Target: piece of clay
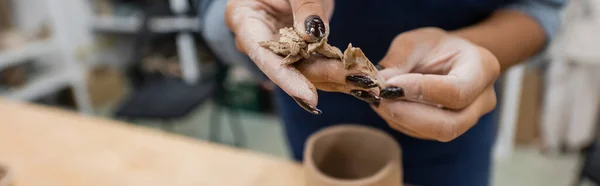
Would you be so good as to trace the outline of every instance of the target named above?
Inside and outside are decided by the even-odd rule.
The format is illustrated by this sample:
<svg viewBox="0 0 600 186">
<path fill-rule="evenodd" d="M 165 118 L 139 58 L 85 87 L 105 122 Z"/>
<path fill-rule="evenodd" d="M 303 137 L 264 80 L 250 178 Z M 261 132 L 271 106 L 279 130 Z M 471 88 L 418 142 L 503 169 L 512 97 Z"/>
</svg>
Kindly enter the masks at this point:
<svg viewBox="0 0 600 186">
<path fill-rule="evenodd" d="M 382 78 L 378 78 L 377 69 L 364 54 L 360 48 L 355 48 L 350 43 L 348 47 L 343 53 L 337 48 L 328 44 L 326 36 L 315 42 L 303 40 L 296 30 L 292 28 L 283 28 L 279 30 L 280 37 L 278 41 L 263 41 L 259 42 L 260 46 L 267 49 L 280 56 L 284 57 L 281 65 L 291 65 L 304 59 L 307 59 L 314 55 L 319 54 L 328 58 L 340 60 L 344 67 L 347 79 L 347 82 L 360 88 L 362 90 L 353 90 L 351 94 L 376 106 L 378 105 L 381 98 L 378 97 L 384 82 Z M 353 77 L 362 77 L 357 79 Z"/>
<path fill-rule="evenodd" d="M 320 54 L 329 58 L 338 59 L 342 59 L 343 55 L 339 49 L 328 44 L 326 38 L 324 38 L 317 42 L 308 42 L 302 39 L 295 29 L 291 28 L 283 28 L 279 30 L 280 36 L 279 41 L 263 41 L 259 42 L 260 46 L 269 50 L 285 58 L 282 65 L 290 65 L 295 63 L 303 59 L 309 58 L 312 54 Z"/>
<path fill-rule="evenodd" d="M 381 85 L 382 81 L 377 78 L 377 68 L 373 65 L 360 48 L 354 48 L 351 43 L 343 53 L 337 48 L 328 44 L 327 42 L 327 38 L 323 38 L 317 42 L 308 42 L 302 39 L 296 30 L 292 28 L 283 28 L 279 30 L 280 36 L 279 41 L 263 41 L 259 42 L 259 45 L 283 57 L 284 57 L 282 65 L 291 65 L 303 59 L 307 59 L 316 54 L 320 54 L 326 57 L 334 59 L 340 59 L 343 64 L 345 69 L 348 70 L 348 75 L 364 75 L 369 77 L 372 81 L 377 83 L 377 85 Z"/>
<path fill-rule="evenodd" d="M 309 55 L 302 47 L 306 44 L 304 43 L 291 42 L 271 41 L 263 41 L 259 43 L 260 46 L 266 48 L 279 55 L 285 57 L 284 60 L 283 64 L 285 65 L 294 63 Z"/>
<path fill-rule="evenodd" d="M 350 43 L 348 47 L 344 52 L 344 56 L 343 61 L 345 69 L 354 74 L 364 74 L 368 76 L 366 77 L 372 78 L 372 81 L 377 83 L 378 86 L 381 87 L 383 86 L 383 79 L 377 78 L 377 74 L 378 70 L 373 64 L 366 56 L 360 48 L 353 47 Z"/>
<path fill-rule="evenodd" d="M 290 55 L 286 56 L 283 60 L 283 63 L 281 64 L 286 65 L 290 65 L 301 60 L 302 58 L 303 60 L 303 56 L 299 55 Z"/>
<path fill-rule="evenodd" d="M 259 42 L 259 46 L 266 48 L 279 55 L 286 58 L 284 58 L 283 65 L 287 65 L 292 64 L 304 58 L 307 58 L 311 56 L 304 50 L 308 45 L 301 37 L 293 28 L 283 28 L 279 30 L 280 36 L 279 41 L 263 41 Z"/>
<path fill-rule="evenodd" d="M 308 53 L 312 53 L 315 52 L 323 55 L 329 58 L 338 59 L 343 59 L 343 55 L 341 51 L 341 50 L 328 44 L 326 38 L 323 38 L 322 40 L 316 43 L 312 43 L 308 44 Z"/>
<path fill-rule="evenodd" d="M 344 62 L 345 69 L 350 69 L 356 67 L 360 68 L 362 70 L 368 74 L 372 75 L 377 73 L 377 69 L 376 68 L 365 55 L 360 48 L 356 48 L 351 45 L 353 44 L 349 44 L 348 48 L 344 51 L 344 58 L 343 62 Z"/>
<path fill-rule="evenodd" d="M 280 36 L 280 41 L 285 42 L 305 42 L 302 38 L 297 32 L 294 28 L 288 27 L 287 28 L 283 28 L 279 30 Z"/>
</svg>

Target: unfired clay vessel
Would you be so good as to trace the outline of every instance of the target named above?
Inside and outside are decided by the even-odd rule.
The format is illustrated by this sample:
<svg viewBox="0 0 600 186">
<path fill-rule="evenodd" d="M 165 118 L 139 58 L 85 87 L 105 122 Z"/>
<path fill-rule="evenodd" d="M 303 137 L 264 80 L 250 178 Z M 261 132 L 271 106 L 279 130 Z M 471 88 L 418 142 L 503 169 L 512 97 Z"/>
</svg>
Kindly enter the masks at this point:
<svg viewBox="0 0 600 186">
<path fill-rule="evenodd" d="M 392 137 L 382 131 L 364 126 L 352 125 L 341 125 L 324 129 L 314 134 L 308 139 L 304 153 L 304 166 L 307 186 L 402 186 L 402 179 L 401 154 L 399 145 Z"/>
</svg>

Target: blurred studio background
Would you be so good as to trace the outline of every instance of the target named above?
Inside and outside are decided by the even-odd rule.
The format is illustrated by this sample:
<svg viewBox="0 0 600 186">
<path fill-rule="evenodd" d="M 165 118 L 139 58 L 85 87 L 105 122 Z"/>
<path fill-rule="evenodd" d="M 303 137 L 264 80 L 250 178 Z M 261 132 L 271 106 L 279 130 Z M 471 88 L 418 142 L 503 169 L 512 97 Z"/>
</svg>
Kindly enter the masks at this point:
<svg viewBox="0 0 600 186">
<path fill-rule="evenodd" d="M 0 0 L 0 97 L 46 105 L 121 121 L 209 141 L 288 158 L 289 154 L 274 107 L 271 92 L 273 87 L 242 54 L 237 53 L 232 35 L 225 26 L 222 17 L 227 0 Z M 495 153 L 494 184 L 498 186 L 559 186 L 572 185 L 580 180 L 589 185 L 600 184 L 600 152 L 597 129 L 597 118 L 600 90 L 600 0 L 572 0 L 564 10 L 563 25 L 559 37 L 546 53 L 511 69 L 504 75 L 500 105 L 502 113 Z"/>
</svg>

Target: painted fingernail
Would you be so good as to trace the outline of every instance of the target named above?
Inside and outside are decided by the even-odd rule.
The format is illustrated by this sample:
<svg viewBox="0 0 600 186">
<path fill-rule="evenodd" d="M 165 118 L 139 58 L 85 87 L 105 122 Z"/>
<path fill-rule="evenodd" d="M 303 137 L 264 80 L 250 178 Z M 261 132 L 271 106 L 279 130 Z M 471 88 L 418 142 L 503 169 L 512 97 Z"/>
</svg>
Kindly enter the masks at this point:
<svg viewBox="0 0 600 186">
<path fill-rule="evenodd" d="M 381 90 L 380 95 L 381 98 L 390 99 L 396 99 L 404 96 L 404 91 L 402 88 L 394 86 L 390 86 Z"/>
<path fill-rule="evenodd" d="M 360 75 L 350 75 L 346 77 L 346 82 L 352 85 L 359 87 L 368 89 L 369 88 L 373 88 L 378 86 L 377 83 L 370 78 L 366 76 Z"/>
<path fill-rule="evenodd" d="M 314 106 L 308 104 L 308 103 L 301 99 L 296 97 L 293 97 L 293 98 L 297 103 L 300 106 L 307 111 L 313 114 L 318 115 L 322 114 L 322 111 Z"/>
<path fill-rule="evenodd" d="M 311 15 L 310 17 L 309 15 L 305 21 L 305 23 L 306 33 L 318 39 L 320 39 L 324 37 L 326 32 L 326 29 L 324 23 L 320 17 L 316 15 Z"/>
<path fill-rule="evenodd" d="M 376 69 L 380 71 L 384 69 L 385 69 L 385 67 L 379 64 L 375 65 Z"/>
<path fill-rule="evenodd" d="M 362 90 L 352 90 L 351 89 L 350 94 L 359 99 L 369 103 L 376 106 L 379 106 L 380 102 L 380 98 L 369 93 L 369 92 Z"/>
</svg>

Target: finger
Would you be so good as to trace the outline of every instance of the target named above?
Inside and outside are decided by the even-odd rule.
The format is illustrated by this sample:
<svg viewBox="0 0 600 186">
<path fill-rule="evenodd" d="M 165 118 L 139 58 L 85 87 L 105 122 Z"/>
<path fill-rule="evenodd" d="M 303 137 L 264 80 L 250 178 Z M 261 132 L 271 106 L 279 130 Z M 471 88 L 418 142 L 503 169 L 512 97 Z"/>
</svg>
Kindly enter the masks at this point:
<svg viewBox="0 0 600 186">
<path fill-rule="evenodd" d="M 434 139 L 445 142 L 450 141 L 463 134 L 474 125 L 475 125 L 480 117 L 489 112 L 496 106 L 496 96 L 493 87 L 489 86 L 484 93 L 478 96 L 475 102 L 464 109 L 460 110 L 455 110 L 441 109 L 436 107 L 414 102 L 394 100 L 382 100 L 380 107 L 375 110 L 383 116 L 387 116 L 387 120 L 390 125 L 395 128 L 401 126 L 413 131 L 428 138 Z"/>
<path fill-rule="evenodd" d="M 422 139 L 432 140 L 434 138 L 430 138 L 422 134 L 418 133 L 418 132 L 403 125 L 397 124 L 396 123 L 389 115 L 385 114 L 380 114 L 380 115 L 389 125 L 392 128 L 407 135 L 415 138 Z"/>
<path fill-rule="evenodd" d="M 460 109 L 465 107 L 475 100 L 489 85 L 494 83 L 499 74 L 499 65 L 496 59 L 488 51 L 478 47 L 474 49 L 470 49 L 466 47 L 477 47 L 471 45 L 461 46 L 464 50 L 459 51 L 456 57 L 450 58 L 445 60 L 454 60 L 440 63 L 423 63 L 427 65 L 446 64 L 451 64 L 451 66 L 438 68 L 441 69 L 450 69 L 447 75 L 427 74 L 421 74 L 413 73 L 398 75 L 385 81 L 388 85 L 402 88 L 406 99 L 417 100 L 435 104 L 439 104 L 452 109 Z M 433 57 L 432 59 L 446 59 L 444 58 L 437 58 Z M 429 67 L 429 69 L 436 69 L 437 67 Z"/>
<path fill-rule="evenodd" d="M 291 7 L 287 1 L 258 1 L 236 0 L 229 0 L 227 3 L 225 13 L 225 22 L 228 27 L 235 33 L 237 33 L 241 24 L 245 22 L 249 19 L 256 19 L 263 20 L 263 24 L 264 24 L 273 30 L 283 27 L 285 23 L 291 23 L 291 20 L 287 21 L 286 18 L 291 16 L 291 14 L 285 14 L 285 12 L 291 12 Z"/>
<path fill-rule="evenodd" d="M 378 88 L 366 89 L 357 89 L 354 87 L 347 85 L 343 84 L 331 83 L 316 83 L 315 86 L 317 89 L 328 92 L 337 92 L 349 94 L 357 98 L 372 104 L 378 104 L 381 99 L 377 96 L 379 92 Z"/>
<path fill-rule="evenodd" d="M 386 80 L 399 75 L 408 73 L 409 71 L 409 69 L 405 68 L 399 68 L 394 67 L 390 68 L 386 68 L 380 71 L 379 72 L 380 75 Z"/>
<path fill-rule="evenodd" d="M 344 65 L 341 61 L 324 57 L 316 56 L 303 60 L 302 62 L 297 64 L 296 67 L 310 82 L 317 83 L 333 83 L 346 85 L 353 86 L 360 89 L 367 89 L 374 88 L 378 86 L 378 77 L 373 77 L 373 75 L 368 74 L 358 71 L 361 69 L 345 69 Z"/>
<path fill-rule="evenodd" d="M 320 90 L 326 91 L 329 92 L 339 92 L 349 94 L 355 97 L 356 98 L 366 102 L 370 104 L 375 107 L 378 107 L 380 103 L 381 99 L 377 96 L 379 91 L 378 88 L 366 89 L 367 90 L 361 89 L 356 89 L 350 86 L 342 84 L 330 83 L 319 83 L 314 85 Z"/>
<path fill-rule="evenodd" d="M 341 61 L 324 57 L 317 56 L 313 56 L 300 62 L 295 64 L 297 69 L 309 80 L 314 83 L 332 83 L 345 84 L 345 77 L 347 72 L 344 68 L 344 66 Z"/>
<path fill-rule="evenodd" d="M 439 104 L 452 109 L 459 109 L 463 108 L 470 103 L 470 98 L 479 94 L 466 88 L 460 87 L 468 81 L 460 77 L 452 76 L 425 74 L 410 73 L 396 76 L 386 81 L 388 87 L 384 88 L 382 98 L 391 99 L 401 98 L 434 104 Z M 391 96 L 386 96 L 391 89 L 402 89 L 402 94 Z"/>
<path fill-rule="evenodd" d="M 294 97 L 301 106 L 310 112 L 318 115 L 320 112 L 316 107 L 318 100 L 316 90 L 312 83 L 295 68 L 289 65 L 282 65 L 283 58 L 266 49 L 259 46 L 258 42 L 272 40 L 273 36 L 271 30 L 265 26 L 259 19 L 249 19 L 237 26 L 240 28 L 236 34 L 240 46 L 261 70 L 271 80 L 290 96 Z"/>
<path fill-rule="evenodd" d="M 329 15 L 326 15 L 327 6 L 331 6 L 331 2 L 327 2 L 326 0 L 290 0 L 291 5 L 293 13 L 294 21 L 294 27 L 298 30 L 300 34 L 305 40 L 310 41 L 316 41 L 327 36 L 329 31 L 329 24 L 328 19 Z"/>
<path fill-rule="evenodd" d="M 319 90 L 325 91 L 328 92 L 335 92 L 348 93 L 353 89 L 351 88 L 344 84 L 332 83 L 315 83 L 314 86 Z"/>
</svg>

